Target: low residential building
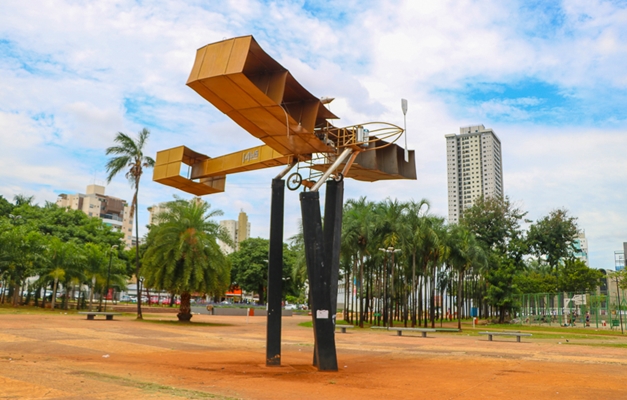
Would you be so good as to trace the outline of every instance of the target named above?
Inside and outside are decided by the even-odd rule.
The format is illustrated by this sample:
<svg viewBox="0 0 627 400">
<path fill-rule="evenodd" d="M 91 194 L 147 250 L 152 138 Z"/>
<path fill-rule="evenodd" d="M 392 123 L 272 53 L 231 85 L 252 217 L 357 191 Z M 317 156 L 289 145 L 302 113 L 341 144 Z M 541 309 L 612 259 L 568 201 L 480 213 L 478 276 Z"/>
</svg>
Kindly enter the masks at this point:
<svg viewBox="0 0 627 400">
<path fill-rule="evenodd" d="M 73 194 L 60 194 L 57 199 L 56 204 L 60 207 L 64 207 L 75 210 L 80 210 L 89 216 L 99 218 L 107 225 L 124 234 L 123 240 L 125 243 L 126 247 L 131 247 L 133 240 L 133 221 L 130 215 L 130 205 L 125 200 L 110 196 L 105 195 L 105 187 L 99 185 L 93 184 L 87 186 L 85 195 L 81 193 Z"/>
</svg>

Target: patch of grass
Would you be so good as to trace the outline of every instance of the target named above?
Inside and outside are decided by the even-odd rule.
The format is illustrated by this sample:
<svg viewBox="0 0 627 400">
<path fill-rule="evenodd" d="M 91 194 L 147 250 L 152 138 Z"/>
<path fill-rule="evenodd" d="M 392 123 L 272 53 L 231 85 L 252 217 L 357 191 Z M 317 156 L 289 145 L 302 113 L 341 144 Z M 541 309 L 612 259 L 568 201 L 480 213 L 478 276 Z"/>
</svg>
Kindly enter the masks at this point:
<svg viewBox="0 0 627 400">
<path fill-rule="evenodd" d="M 165 320 L 157 319 L 159 320 L 151 319 L 143 319 L 141 320 L 135 320 L 136 322 L 145 323 L 161 324 L 173 326 L 188 327 L 192 326 L 193 327 L 216 327 L 221 326 L 219 327 L 234 326 L 231 324 L 210 323 L 206 322 L 192 322 L 194 321 L 186 322 L 180 322 L 177 320 Z"/>
<path fill-rule="evenodd" d="M 615 331 L 599 329 L 598 330 L 594 327 L 581 328 L 575 327 L 561 327 L 556 325 L 552 326 L 535 326 L 508 324 L 492 324 L 477 326 L 474 330 L 481 331 L 518 331 L 532 333 L 537 332 L 541 332 L 548 335 L 552 334 L 559 335 L 573 335 L 594 336 L 617 337 L 623 336 L 619 331 Z M 473 329 L 469 327 L 463 327 L 466 331 L 470 332 Z"/>
<path fill-rule="evenodd" d="M 562 341 L 562 344 L 569 345 L 584 346 L 599 347 L 622 348 L 627 348 L 627 343 L 584 343 L 576 343 L 578 342 L 570 343 L 563 343 Z"/>
<path fill-rule="evenodd" d="M 67 310 L 57 307 L 53 310 L 48 308 L 44 309 L 40 307 L 36 307 L 31 305 L 14 307 L 9 304 L 0 305 L 0 314 L 11 315 L 19 314 L 24 315 L 45 314 L 50 315 L 59 314 L 68 315 L 77 313 L 77 309 L 69 309 Z"/>
<path fill-rule="evenodd" d="M 167 394 L 167 395 L 181 397 L 189 399 L 209 399 L 230 400 L 234 400 L 237 398 L 223 396 L 205 392 L 174 387 L 145 382 L 117 376 L 93 372 L 81 371 L 77 371 L 72 374 L 83 376 L 104 382 L 111 383 L 123 386 L 136 388 L 147 392 Z"/>
<path fill-rule="evenodd" d="M 344 320 L 337 320 L 335 325 L 354 325 L 356 329 L 359 329 L 358 325 L 354 324 L 352 324 Z M 312 328 L 313 326 L 313 321 L 308 321 L 300 323 L 299 322 L 298 326 Z M 370 327 L 370 324 L 364 323 L 364 329 Z"/>
</svg>

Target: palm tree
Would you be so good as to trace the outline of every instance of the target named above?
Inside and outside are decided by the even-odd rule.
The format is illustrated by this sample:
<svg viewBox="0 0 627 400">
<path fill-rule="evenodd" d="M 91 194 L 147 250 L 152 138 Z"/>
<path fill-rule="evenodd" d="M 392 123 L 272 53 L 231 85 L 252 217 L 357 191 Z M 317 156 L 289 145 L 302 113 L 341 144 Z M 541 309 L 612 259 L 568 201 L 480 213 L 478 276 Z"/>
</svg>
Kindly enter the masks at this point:
<svg viewBox="0 0 627 400">
<path fill-rule="evenodd" d="M 475 268 L 480 269 L 487 264 L 487 258 L 484 250 L 476 239 L 475 235 L 466 228 L 459 225 L 454 225 L 451 229 L 451 234 L 449 237 L 449 254 L 448 258 L 449 262 L 457 272 L 458 276 L 457 295 L 457 305 L 458 327 L 461 331 L 462 288 L 465 276 L 469 270 Z"/>
<path fill-rule="evenodd" d="M 377 249 L 381 247 L 387 249 L 388 255 L 391 262 L 391 273 L 389 279 L 390 290 L 386 300 L 389 298 L 389 304 L 387 308 L 388 326 L 393 326 L 394 315 L 397 315 L 401 308 L 399 292 L 403 288 L 398 286 L 402 282 L 400 278 L 395 272 L 400 261 L 407 258 L 406 255 L 395 256 L 395 253 L 402 250 L 400 245 L 402 244 L 403 236 L 406 232 L 404 226 L 406 222 L 407 208 L 407 204 L 399 202 L 397 199 L 392 200 L 389 198 L 377 204 L 374 209 L 374 234 L 377 244 Z M 390 254 L 388 249 L 393 249 Z"/>
<path fill-rule="evenodd" d="M 180 311 L 178 315 L 179 321 L 187 322 L 192 318 L 190 301 L 192 292 L 219 294 L 226 290 L 230 282 L 230 264 L 217 243 L 217 239 L 230 243 L 228 236 L 212 218 L 223 214 L 220 210 L 210 210 L 209 204 L 198 199 L 187 201 L 178 199 L 167 204 L 168 211 L 162 213 L 157 217 L 159 224 L 151 228 L 147 240 L 147 249 L 143 258 L 142 272 L 145 277 L 147 286 L 160 290 L 167 290 L 174 294 L 180 294 L 181 298 Z"/>
<path fill-rule="evenodd" d="M 411 256 L 412 272 L 411 286 L 412 288 L 410 294 L 412 298 L 411 302 L 412 306 L 411 315 L 412 327 L 416 326 L 417 302 L 417 289 L 416 264 L 416 257 L 425 241 L 428 241 L 433 231 L 426 226 L 425 221 L 430 205 L 426 198 L 418 202 L 412 201 L 407 204 L 407 215 L 406 222 L 402 228 L 407 231 L 403 235 L 403 248 L 405 249 L 407 257 Z"/>
<path fill-rule="evenodd" d="M 42 275 L 53 280 L 53 284 L 51 304 L 51 309 L 54 310 L 56 301 L 56 296 L 59 282 L 66 283 L 65 287 L 66 297 L 68 293 L 67 283 L 73 278 L 77 276 L 82 275 L 81 270 L 83 266 L 84 258 L 78 246 L 72 242 L 64 242 L 60 239 L 56 237 L 51 237 L 47 243 L 45 252 L 46 260 L 45 270 Z"/>
<path fill-rule="evenodd" d="M 358 265 L 359 275 L 358 281 L 359 287 L 359 326 L 362 328 L 365 316 L 365 300 L 363 295 L 364 277 L 364 258 L 369 254 L 368 247 L 370 243 L 373 227 L 373 212 L 374 204 L 366 199 L 364 196 L 357 200 L 348 200 L 344 212 L 343 218 L 342 241 L 342 250 L 352 255 L 353 266 L 355 270 L 353 275 L 356 275 Z M 345 278 L 345 291 L 347 291 L 349 283 Z"/>
<path fill-rule="evenodd" d="M 106 166 L 108 174 L 107 179 L 108 184 L 119 173 L 127 168 L 125 175 L 128 180 L 135 191 L 131 207 L 130 214 L 131 219 L 135 214 L 136 252 L 136 279 L 139 287 L 140 258 L 139 253 L 139 226 L 137 209 L 138 207 L 138 195 L 140 182 L 144 169 L 154 167 L 155 161 L 150 157 L 144 155 L 144 148 L 150 133 L 145 127 L 138 135 L 136 140 L 121 132 L 119 132 L 114 140 L 117 145 L 107 148 L 106 154 L 115 156 L 108 161 Z M 141 294 L 138 292 L 137 301 L 137 319 L 142 319 L 141 302 Z"/>
</svg>

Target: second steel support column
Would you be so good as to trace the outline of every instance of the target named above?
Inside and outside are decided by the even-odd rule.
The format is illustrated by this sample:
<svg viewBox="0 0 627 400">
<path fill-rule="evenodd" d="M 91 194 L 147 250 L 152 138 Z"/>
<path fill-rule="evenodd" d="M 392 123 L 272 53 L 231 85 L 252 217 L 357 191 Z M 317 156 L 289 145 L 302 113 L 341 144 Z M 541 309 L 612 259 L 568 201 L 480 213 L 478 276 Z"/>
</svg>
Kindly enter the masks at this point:
<svg viewBox="0 0 627 400">
<path fill-rule="evenodd" d="M 267 311 L 266 362 L 266 366 L 281 366 L 281 327 L 282 309 L 281 304 L 282 290 L 283 244 L 284 204 L 285 181 L 276 177 L 272 182 L 272 192 L 270 226 L 269 253 L 268 266 Z"/>
<path fill-rule="evenodd" d="M 343 180 L 339 182 L 333 180 L 329 180 L 326 185 L 326 189 L 324 225 L 324 246 L 326 258 L 324 263 L 330 266 L 330 298 L 332 315 L 334 326 L 336 321 L 338 284 L 339 278 L 339 272 L 340 252 L 343 210 L 343 188 L 344 184 Z"/>
<path fill-rule="evenodd" d="M 312 303 L 312 315 L 314 330 L 314 363 L 320 371 L 338 371 L 335 341 L 335 316 L 337 292 L 337 283 L 339 267 L 339 239 L 341 232 L 343 182 L 329 182 L 327 186 L 327 198 L 325 210 L 325 227 L 323 235 L 319 196 L 318 191 L 304 192 L 300 194 L 305 251 Z"/>
</svg>

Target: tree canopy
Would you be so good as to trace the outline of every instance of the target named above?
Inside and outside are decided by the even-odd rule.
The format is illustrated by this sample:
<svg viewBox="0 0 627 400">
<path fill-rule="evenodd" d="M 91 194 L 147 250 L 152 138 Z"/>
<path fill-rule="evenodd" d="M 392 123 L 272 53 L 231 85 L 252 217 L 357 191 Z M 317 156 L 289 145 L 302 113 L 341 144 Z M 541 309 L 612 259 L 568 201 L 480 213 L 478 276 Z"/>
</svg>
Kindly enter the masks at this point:
<svg viewBox="0 0 627 400">
<path fill-rule="evenodd" d="M 232 276 L 232 282 L 247 291 L 256 292 L 259 296 L 259 301 L 264 305 L 267 285 L 269 245 L 269 240 L 260 238 L 250 238 L 241 242 L 239 246 L 239 250 L 228 255 L 233 267 Z M 283 263 L 282 267 L 283 275 L 282 294 L 284 299 L 288 295 L 298 297 L 298 292 L 303 283 L 302 278 L 294 274 L 294 265 L 297 259 L 295 252 L 286 244 L 284 244 L 283 251 Z"/>
</svg>

